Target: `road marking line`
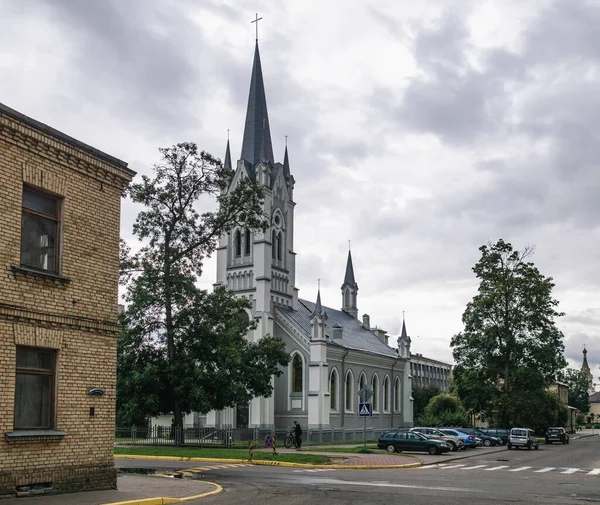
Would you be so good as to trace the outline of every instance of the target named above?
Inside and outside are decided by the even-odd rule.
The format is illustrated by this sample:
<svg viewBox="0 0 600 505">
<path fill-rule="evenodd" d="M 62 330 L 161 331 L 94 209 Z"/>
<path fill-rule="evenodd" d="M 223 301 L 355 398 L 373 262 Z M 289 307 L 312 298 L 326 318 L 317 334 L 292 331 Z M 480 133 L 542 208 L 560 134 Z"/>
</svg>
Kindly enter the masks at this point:
<svg viewBox="0 0 600 505">
<path fill-rule="evenodd" d="M 581 469 L 577 468 L 569 468 L 564 471 L 560 472 L 562 474 L 572 474 L 577 472 Z"/>
<path fill-rule="evenodd" d="M 588 475 L 600 475 L 600 469 L 594 469 L 589 472 L 588 471 Z"/>
<path fill-rule="evenodd" d="M 467 466 L 464 464 L 459 464 L 455 465 L 449 465 L 441 468 L 445 469 L 456 468 Z"/>
<path fill-rule="evenodd" d="M 523 466 L 525 467 L 521 467 L 514 469 L 508 471 L 512 472 L 516 472 L 526 470 L 532 468 L 531 466 Z"/>
<path fill-rule="evenodd" d="M 474 466 L 461 468 L 461 470 L 470 470 L 480 468 L 486 467 L 488 465 L 476 465 Z"/>
<path fill-rule="evenodd" d="M 534 473 L 545 473 L 555 469 L 555 467 L 546 467 L 539 470 L 535 470 Z"/>
<path fill-rule="evenodd" d="M 493 471 L 502 469 L 506 468 L 510 468 L 509 467 L 508 465 L 503 465 L 499 466 L 490 468 L 487 468 L 486 471 Z"/>
</svg>

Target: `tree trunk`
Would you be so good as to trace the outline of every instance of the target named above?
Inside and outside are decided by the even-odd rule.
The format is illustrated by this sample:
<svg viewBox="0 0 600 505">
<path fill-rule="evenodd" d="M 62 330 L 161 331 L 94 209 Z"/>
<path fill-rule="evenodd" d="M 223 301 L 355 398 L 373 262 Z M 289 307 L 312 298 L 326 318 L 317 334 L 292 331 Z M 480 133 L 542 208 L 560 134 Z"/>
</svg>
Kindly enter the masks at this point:
<svg viewBox="0 0 600 505">
<path fill-rule="evenodd" d="M 170 251 L 170 243 L 167 237 L 165 241 L 164 286 L 165 288 L 165 320 L 168 360 L 169 366 L 174 367 L 176 360 L 173 321 L 172 292 L 171 272 Z M 184 440 L 183 423 L 183 417 L 178 397 L 175 393 L 176 385 L 170 382 L 169 387 L 173 401 L 174 431 L 175 442 L 177 446 L 182 445 Z"/>
</svg>

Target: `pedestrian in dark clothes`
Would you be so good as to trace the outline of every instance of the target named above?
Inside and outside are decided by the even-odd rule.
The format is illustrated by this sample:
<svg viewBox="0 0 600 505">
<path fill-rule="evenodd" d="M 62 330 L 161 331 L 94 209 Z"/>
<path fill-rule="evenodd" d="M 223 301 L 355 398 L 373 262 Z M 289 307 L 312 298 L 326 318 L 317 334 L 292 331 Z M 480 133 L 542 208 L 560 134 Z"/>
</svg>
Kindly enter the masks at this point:
<svg viewBox="0 0 600 505">
<path fill-rule="evenodd" d="M 298 422 L 294 420 L 294 432 L 296 440 L 296 450 L 300 450 L 301 449 L 302 439 L 302 430 Z"/>
</svg>

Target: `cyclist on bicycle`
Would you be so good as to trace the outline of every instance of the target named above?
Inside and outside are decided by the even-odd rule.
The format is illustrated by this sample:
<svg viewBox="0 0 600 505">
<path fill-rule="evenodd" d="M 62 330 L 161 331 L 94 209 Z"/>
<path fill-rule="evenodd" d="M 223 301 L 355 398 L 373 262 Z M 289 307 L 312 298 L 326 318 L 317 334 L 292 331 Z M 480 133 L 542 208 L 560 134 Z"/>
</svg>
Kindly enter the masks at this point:
<svg viewBox="0 0 600 505">
<path fill-rule="evenodd" d="M 302 430 L 298 422 L 294 420 L 294 426 L 293 431 L 295 436 L 296 444 L 296 450 L 300 450 L 301 449 L 302 439 Z"/>
</svg>

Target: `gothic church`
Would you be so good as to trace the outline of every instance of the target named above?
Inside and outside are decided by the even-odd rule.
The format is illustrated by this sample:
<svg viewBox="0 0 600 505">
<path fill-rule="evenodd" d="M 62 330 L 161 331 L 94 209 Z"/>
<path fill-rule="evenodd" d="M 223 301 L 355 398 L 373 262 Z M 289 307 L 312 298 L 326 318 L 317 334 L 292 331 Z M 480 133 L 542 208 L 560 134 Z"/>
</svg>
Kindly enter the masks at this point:
<svg viewBox="0 0 600 505">
<path fill-rule="evenodd" d="M 413 425 L 410 366 L 410 341 L 404 324 L 398 342 L 398 350 L 391 348 L 385 331 L 371 327 L 368 314 L 358 319 L 358 289 L 351 256 L 349 251 L 341 291 L 341 310 L 322 305 L 320 291 L 314 301 L 301 299 L 296 286 L 295 271 L 296 255 L 294 241 L 294 191 L 295 179 L 291 172 L 287 146 L 281 163 L 274 160 L 258 42 L 255 49 L 241 154 L 236 166 L 230 189 L 242 178 L 253 178 L 265 187 L 264 212 L 270 217 L 270 229 L 264 234 L 237 229 L 221 238 L 217 254 L 217 277 L 215 285 L 227 285 L 236 295 L 247 297 L 252 303 L 252 316 L 258 321 L 258 328 L 247 337 L 254 342 L 269 334 L 283 339 L 292 359 L 282 375 L 274 380 L 274 394 L 269 398 L 255 398 L 249 404 L 208 413 L 201 423 L 207 426 L 222 427 L 246 426 L 279 430 L 289 427 L 295 419 L 312 431 L 363 428 L 363 419 L 358 417 L 359 392 L 366 384 L 372 387 L 372 416 L 367 419 L 368 427 L 378 429 Z M 229 140 L 224 163 L 232 169 Z"/>
</svg>

